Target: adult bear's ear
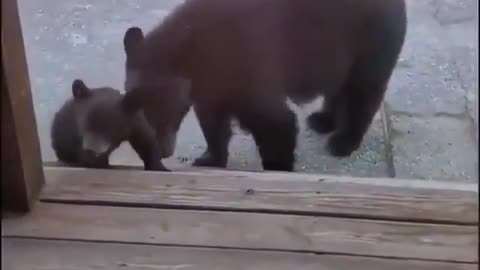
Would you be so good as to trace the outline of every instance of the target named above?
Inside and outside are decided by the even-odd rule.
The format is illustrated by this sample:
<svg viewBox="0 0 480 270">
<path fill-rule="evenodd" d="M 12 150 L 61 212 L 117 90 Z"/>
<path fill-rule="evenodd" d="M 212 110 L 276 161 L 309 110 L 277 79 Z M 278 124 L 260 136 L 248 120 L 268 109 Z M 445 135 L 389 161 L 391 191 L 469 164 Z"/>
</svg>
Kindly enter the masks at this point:
<svg viewBox="0 0 480 270">
<path fill-rule="evenodd" d="M 123 40 L 125 53 L 128 55 L 135 51 L 139 44 L 143 41 L 144 37 L 143 32 L 139 27 L 130 27 L 126 32 Z"/>
<path fill-rule="evenodd" d="M 72 93 L 75 99 L 79 99 L 88 97 L 91 93 L 91 91 L 85 84 L 82 80 L 77 79 L 73 81 L 72 86 Z"/>
</svg>

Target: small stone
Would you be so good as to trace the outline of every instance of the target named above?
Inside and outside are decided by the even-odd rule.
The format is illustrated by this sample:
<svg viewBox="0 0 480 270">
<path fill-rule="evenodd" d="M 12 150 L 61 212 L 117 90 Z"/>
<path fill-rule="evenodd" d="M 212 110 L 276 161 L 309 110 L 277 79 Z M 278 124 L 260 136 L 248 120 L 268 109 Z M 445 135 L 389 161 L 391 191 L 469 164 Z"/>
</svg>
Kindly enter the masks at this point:
<svg viewBox="0 0 480 270">
<path fill-rule="evenodd" d="M 246 195 L 254 195 L 255 191 L 252 189 L 247 189 L 245 192 Z"/>
</svg>

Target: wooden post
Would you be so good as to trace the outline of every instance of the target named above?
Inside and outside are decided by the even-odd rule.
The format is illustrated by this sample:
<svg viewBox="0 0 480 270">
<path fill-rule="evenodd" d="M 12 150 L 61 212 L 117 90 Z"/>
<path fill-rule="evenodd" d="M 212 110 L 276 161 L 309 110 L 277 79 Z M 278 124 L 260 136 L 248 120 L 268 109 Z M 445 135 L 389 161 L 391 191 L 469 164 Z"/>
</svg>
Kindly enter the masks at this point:
<svg viewBox="0 0 480 270">
<path fill-rule="evenodd" d="M 44 177 L 37 129 L 33 106 L 23 39 L 20 22 L 17 0 L 2 0 L 2 14 L 1 37 L 2 55 L 1 124 L 2 128 L 1 133 L 1 160 L 2 202 L 5 209 L 13 211 L 29 211 L 37 198 L 44 183 Z"/>
</svg>

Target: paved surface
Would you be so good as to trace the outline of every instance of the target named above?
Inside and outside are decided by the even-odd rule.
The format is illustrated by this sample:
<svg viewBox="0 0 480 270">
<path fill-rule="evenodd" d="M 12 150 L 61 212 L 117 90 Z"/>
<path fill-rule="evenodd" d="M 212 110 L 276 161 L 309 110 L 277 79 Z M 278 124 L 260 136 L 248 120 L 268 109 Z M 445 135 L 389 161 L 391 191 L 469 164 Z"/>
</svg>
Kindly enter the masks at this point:
<svg viewBox="0 0 480 270">
<path fill-rule="evenodd" d="M 302 109 L 294 108 L 298 113 L 302 129 L 299 140 L 297 170 L 302 171 L 343 175 L 434 179 L 458 181 L 478 181 L 477 141 L 478 135 L 477 123 L 478 99 L 477 63 L 478 37 L 476 0 L 407 0 L 409 23 L 406 43 L 386 97 L 385 110 L 380 112 L 373 124 L 361 148 L 349 158 L 337 159 L 327 156 L 325 148 L 325 137 L 318 136 L 306 128 L 302 120 L 315 104 Z M 48 161 L 55 160 L 50 144 L 49 129 L 53 114 L 70 94 L 70 85 L 74 78 L 82 78 L 90 86 L 109 85 L 121 89 L 124 78 L 123 72 L 124 54 L 122 46 L 123 33 L 129 26 L 137 25 L 148 31 L 180 1 L 176 0 L 153 1 L 149 0 L 45 0 L 41 1 L 19 0 L 37 120 L 39 128 L 43 160 Z M 181 128 L 175 157 L 168 160 L 167 164 L 181 163 L 187 165 L 204 150 L 205 143 L 194 114 L 190 113 Z M 256 148 L 250 136 L 237 131 L 230 146 L 231 154 L 229 167 L 233 169 L 257 170 L 261 168 Z M 124 164 L 142 164 L 127 145 L 123 145 L 113 156 L 113 163 Z"/>
</svg>

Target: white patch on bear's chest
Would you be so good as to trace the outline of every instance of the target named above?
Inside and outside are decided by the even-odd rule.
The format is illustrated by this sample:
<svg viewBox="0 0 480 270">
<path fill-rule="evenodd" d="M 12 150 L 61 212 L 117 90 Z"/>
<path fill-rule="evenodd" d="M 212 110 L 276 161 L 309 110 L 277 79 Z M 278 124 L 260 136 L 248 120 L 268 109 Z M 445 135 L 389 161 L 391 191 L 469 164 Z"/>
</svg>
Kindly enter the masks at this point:
<svg viewBox="0 0 480 270">
<path fill-rule="evenodd" d="M 99 155 L 103 154 L 107 152 L 108 152 L 111 147 L 111 144 L 104 138 L 96 134 L 90 132 L 86 132 L 83 134 L 82 143 L 82 149 L 85 150 L 89 150 Z"/>
</svg>

